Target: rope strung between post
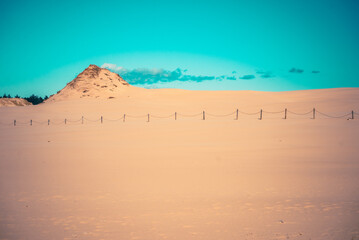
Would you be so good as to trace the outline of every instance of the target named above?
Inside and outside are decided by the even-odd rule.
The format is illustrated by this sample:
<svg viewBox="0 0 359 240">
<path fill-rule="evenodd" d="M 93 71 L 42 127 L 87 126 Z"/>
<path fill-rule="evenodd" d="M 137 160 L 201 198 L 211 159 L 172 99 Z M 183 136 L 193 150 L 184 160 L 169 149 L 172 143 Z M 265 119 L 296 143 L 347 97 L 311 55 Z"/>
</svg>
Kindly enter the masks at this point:
<svg viewBox="0 0 359 240">
<path fill-rule="evenodd" d="M 305 113 L 299 113 L 293 112 L 289 110 L 287 110 L 287 112 L 295 115 L 307 115 L 313 113 L 313 110 L 310 111 Z"/>
<path fill-rule="evenodd" d="M 51 120 L 51 124 L 49 125 L 61 125 L 65 123 L 62 121 L 57 121 L 59 122 Z"/>
<path fill-rule="evenodd" d="M 126 117 L 135 118 L 144 118 L 148 116 L 147 114 L 143 115 L 127 115 L 126 113 Z"/>
<path fill-rule="evenodd" d="M 39 121 L 41 122 L 33 120 L 32 122 L 38 124 L 42 124 L 40 125 L 45 124 L 49 123 L 47 122 L 49 121 Z"/>
<path fill-rule="evenodd" d="M 62 122 L 51 122 L 50 126 L 51 125 L 55 125 L 59 126 L 60 125 L 64 125 L 64 123 Z"/>
<path fill-rule="evenodd" d="M 285 110 L 275 112 L 269 111 L 267 111 L 263 110 L 263 113 L 274 114 L 278 114 L 286 112 L 285 111 Z"/>
<path fill-rule="evenodd" d="M 240 111 L 237 112 L 247 115 L 256 115 L 260 113 L 260 111 L 253 113 L 251 113 Z"/>
<path fill-rule="evenodd" d="M 352 114 L 350 113 L 344 115 L 338 116 L 334 116 L 323 113 L 317 110 L 316 111 L 316 112 L 324 116 L 331 118 L 341 118 L 346 117 L 350 115 Z"/>
<path fill-rule="evenodd" d="M 97 122 L 101 120 L 101 118 L 97 119 L 98 120 L 93 120 L 86 118 L 83 119 L 91 122 Z M 81 121 L 81 120 L 82 119 L 78 120 Z"/>
<path fill-rule="evenodd" d="M 76 120 L 74 120 L 66 119 L 67 122 L 74 123 L 82 121 L 80 120 L 82 119 Z"/>
<path fill-rule="evenodd" d="M 185 117 L 193 117 L 200 116 L 204 113 L 202 112 L 198 114 L 195 114 L 189 115 L 185 114 L 177 113 L 177 115 Z"/>
<path fill-rule="evenodd" d="M 26 125 L 30 124 L 30 121 L 22 121 L 24 122 L 16 120 L 16 124 L 22 124 Z"/>
<path fill-rule="evenodd" d="M 163 118 L 161 119 L 167 118 L 171 118 L 175 115 L 173 112 L 173 114 L 165 116 L 151 115 L 153 114 L 149 115 L 154 118 Z"/>
<path fill-rule="evenodd" d="M 74 125 L 76 126 L 79 125 L 82 125 L 82 123 L 78 121 L 76 122 L 70 122 L 72 123 L 67 122 L 66 124 L 63 125 L 75 126 Z"/>
<path fill-rule="evenodd" d="M 123 120 L 123 117 L 116 119 L 109 119 L 105 118 L 102 120 L 111 121 L 113 122 Z"/>
<path fill-rule="evenodd" d="M 233 111 L 235 112 L 232 112 L 228 114 L 222 114 L 220 115 L 208 113 L 206 112 L 207 115 L 215 117 L 225 117 L 233 115 L 238 111 Z"/>
</svg>

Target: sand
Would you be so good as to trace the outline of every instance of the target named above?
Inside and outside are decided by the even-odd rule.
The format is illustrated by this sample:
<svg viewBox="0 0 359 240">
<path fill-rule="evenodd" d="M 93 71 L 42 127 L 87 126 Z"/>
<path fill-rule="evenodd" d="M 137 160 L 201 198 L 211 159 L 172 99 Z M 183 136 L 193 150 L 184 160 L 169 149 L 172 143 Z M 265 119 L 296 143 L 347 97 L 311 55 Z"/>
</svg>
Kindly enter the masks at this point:
<svg viewBox="0 0 359 240">
<path fill-rule="evenodd" d="M 32 104 L 25 99 L 19 98 L 0 98 L 0 107 L 8 107 L 23 106 L 30 105 Z"/>
<path fill-rule="evenodd" d="M 113 99 L 63 99 L 33 106 L 0 109 L 0 200 L 0 239 L 214 239 L 232 240 L 237 239 L 326 239 L 344 240 L 359 239 L 359 119 L 349 120 L 350 115 L 339 119 L 327 117 L 317 113 L 315 121 L 310 113 L 306 115 L 295 115 L 288 112 L 287 120 L 283 120 L 285 107 L 292 112 L 303 113 L 309 112 L 315 107 L 317 111 L 337 116 L 348 114 L 353 110 L 359 113 L 359 89 L 354 88 L 314 90 L 276 93 L 244 91 L 189 91 L 170 89 L 147 90 L 130 87 Z M 239 114 L 239 120 L 234 120 L 237 107 L 241 112 L 256 113 L 252 115 Z M 264 110 L 262 120 L 258 120 L 260 108 Z M 124 113 L 127 121 L 109 121 L 122 118 Z M 229 113 L 233 115 L 225 117 L 213 116 Z M 206 114 L 206 120 L 201 120 L 203 109 Z M 178 112 L 178 119 L 174 121 L 174 112 Z M 183 114 L 199 116 L 185 118 Z M 17 127 L 13 126 L 13 119 L 17 119 Z M 154 118 L 158 117 L 170 115 L 170 118 Z M 147 113 L 152 115 L 147 123 Z M 81 116 L 86 117 L 81 125 Z M 28 125 L 31 118 L 34 126 Z"/>
</svg>

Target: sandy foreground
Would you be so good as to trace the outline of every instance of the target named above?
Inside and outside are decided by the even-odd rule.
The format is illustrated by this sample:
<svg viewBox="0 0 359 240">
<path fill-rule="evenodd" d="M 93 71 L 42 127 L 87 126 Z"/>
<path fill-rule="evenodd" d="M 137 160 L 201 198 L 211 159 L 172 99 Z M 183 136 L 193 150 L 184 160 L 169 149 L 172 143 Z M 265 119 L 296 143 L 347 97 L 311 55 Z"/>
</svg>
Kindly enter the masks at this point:
<svg viewBox="0 0 359 240">
<path fill-rule="evenodd" d="M 224 240 L 247 239 L 320 239 L 351 240 L 359 238 L 359 115 L 355 115 L 358 119 L 346 120 L 350 115 L 337 119 L 318 114 L 315 120 L 311 119 L 312 115 L 295 115 L 288 112 L 288 119 L 284 120 L 282 111 L 286 107 L 293 112 L 306 113 L 314 107 L 319 111 L 338 116 L 349 113 L 353 110 L 359 113 L 359 89 L 333 89 L 277 93 L 243 92 L 205 92 L 174 90 L 145 90 L 121 95 L 119 99 L 101 100 L 76 100 L 47 103 L 36 106 L 0 108 L 0 239 L 203 239 Z M 223 117 L 216 117 L 234 112 L 238 108 L 249 113 L 255 113 L 263 107 L 263 120 L 258 120 L 258 114 L 251 115 L 239 114 L 239 120 L 235 120 L 235 114 Z M 175 111 L 179 113 L 199 116 L 187 117 L 179 115 L 176 121 L 172 115 Z M 125 112 L 128 116 L 125 121 L 110 121 L 121 118 Z M 133 118 L 148 113 L 152 114 L 149 123 L 146 116 Z M 202 109 L 206 111 L 206 121 L 201 120 Z M 105 121 L 101 124 L 99 120 L 101 114 Z M 17 122 L 17 127 L 12 126 L 14 118 Z M 30 118 L 35 122 L 29 127 Z M 80 120 L 85 115 L 84 125 Z"/>
</svg>

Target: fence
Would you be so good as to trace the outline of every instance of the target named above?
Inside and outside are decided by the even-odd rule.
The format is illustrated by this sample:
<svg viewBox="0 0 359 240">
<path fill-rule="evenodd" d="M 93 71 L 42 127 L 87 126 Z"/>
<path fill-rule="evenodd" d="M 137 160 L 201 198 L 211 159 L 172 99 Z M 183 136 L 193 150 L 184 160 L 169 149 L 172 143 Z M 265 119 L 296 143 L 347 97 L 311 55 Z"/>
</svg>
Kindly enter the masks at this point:
<svg viewBox="0 0 359 240">
<path fill-rule="evenodd" d="M 257 115 L 259 120 L 263 120 L 265 115 L 266 114 L 273 115 L 277 115 L 281 114 L 282 119 L 288 119 L 289 114 L 296 116 L 307 116 L 312 119 L 316 119 L 316 115 L 320 115 L 326 118 L 332 118 L 352 120 L 355 118 L 355 115 L 359 115 L 359 113 L 352 111 L 346 114 L 340 115 L 332 115 L 319 111 L 314 108 L 307 112 L 302 112 L 300 113 L 291 111 L 286 108 L 285 110 L 273 112 L 271 111 L 265 111 L 261 109 L 257 112 L 244 112 L 237 109 L 231 113 L 225 114 L 216 114 L 210 113 L 203 111 L 199 113 L 193 114 L 184 114 L 176 112 L 172 114 L 163 116 L 150 114 L 138 115 L 129 115 L 123 114 L 123 116 L 119 118 L 113 119 L 104 118 L 103 116 L 97 119 L 90 119 L 82 116 L 80 119 L 67 119 L 56 121 L 52 121 L 49 119 L 45 121 L 36 121 L 31 119 L 28 121 L 17 121 L 16 119 L 11 122 L 6 123 L 0 122 L 0 125 L 16 126 L 19 125 L 50 125 L 83 124 L 86 122 L 99 122 L 103 125 L 104 121 L 114 122 L 119 121 L 126 122 L 126 120 L 133 118 L 141 119 L 142 118 L 149 122 L 152 118 L 157 119 L 167 119 L 172 118 L 177 121 L 180 117 L 185 118 L 189 118 L 198 117 L 202 120 L 206 120 L 206 116 L 214 117 L 216 118 L 234 116 L 234 120 L 239 120 L 240 115 L 249 115 L 253 116 Z"/>
</svg>

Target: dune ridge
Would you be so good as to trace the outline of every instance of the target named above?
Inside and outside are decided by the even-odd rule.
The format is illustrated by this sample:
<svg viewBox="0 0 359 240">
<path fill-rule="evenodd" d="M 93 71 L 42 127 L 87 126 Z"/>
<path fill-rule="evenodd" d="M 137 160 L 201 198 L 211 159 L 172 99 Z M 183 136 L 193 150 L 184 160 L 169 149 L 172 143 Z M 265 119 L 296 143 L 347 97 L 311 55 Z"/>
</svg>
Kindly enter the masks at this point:
<svg viewBox="0 0 359 240">
<path fill-rule="evenodd" d="M 0 98 L 0 107 L 11 107 L 20 106 L 24 106 L 33 105 L 25 99 L 21 98 Z"/>
</svg>

